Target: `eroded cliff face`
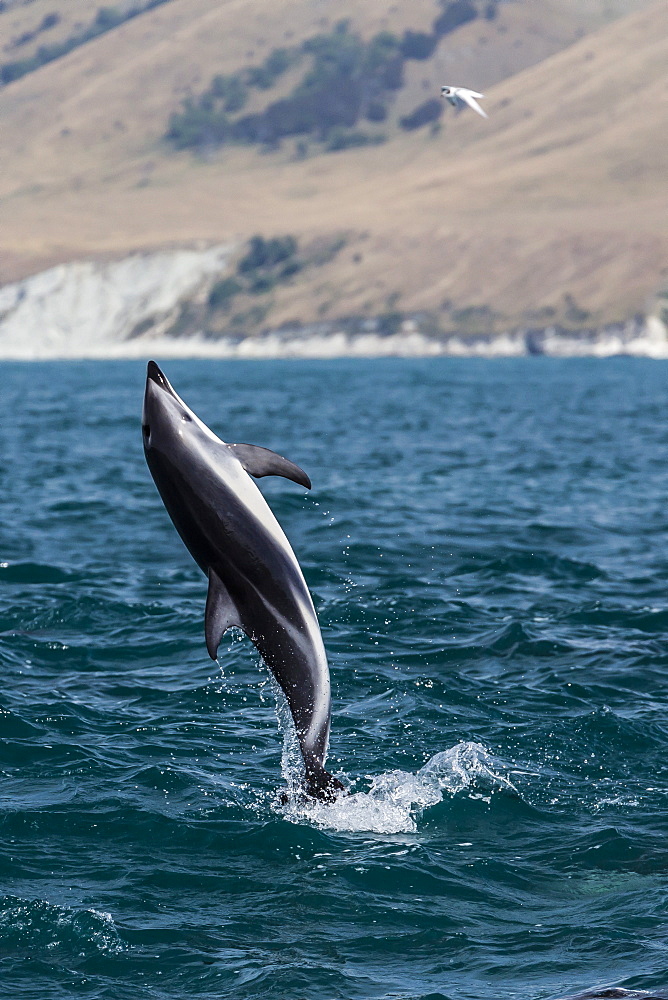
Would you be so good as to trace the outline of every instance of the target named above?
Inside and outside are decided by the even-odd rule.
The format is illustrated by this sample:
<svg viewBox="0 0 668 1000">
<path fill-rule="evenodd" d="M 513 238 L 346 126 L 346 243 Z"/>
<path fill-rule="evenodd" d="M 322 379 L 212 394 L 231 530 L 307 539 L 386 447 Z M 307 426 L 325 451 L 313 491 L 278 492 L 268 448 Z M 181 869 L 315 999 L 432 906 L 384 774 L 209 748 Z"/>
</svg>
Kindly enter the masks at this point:
<svg viewBox="0 0 668 1000">
<path fill-rule="evenodd" d="M 212 284 L 225 268 L 230 249 L 220 246 L 204 250 L 177 250 L 133 255 L 114 262 L 78 262 L 60 265 L 0 289 L 0 357 L 7 359 L 96 358 L 143 356 L 147 350 L 145 340 L 154 341 L 176 326 L 183 303 L 205 299 Z"/>
<path fill-rule="evenodd" d="M 229 334 L 210 328 L 209 294 L 216 281 L 227 274 L 234 249 L 220 246 L 204 250 L 178 250 L 136 254 L 113 262 L 78 262 L 61 265 L 0 289 L 0 358 L 8 360 L 97 359 L 162 357 L 261 358 L 291 357 L 295 358 L 449 356 L 505 357 L 538 354 L 560 357 L 628 355 L 668 358 L 665 297 L 657 297 L 648 316 L 631 318 L 626 323 L 576 330 L 550 326 L 542 328 L 517 328 L 502 332 L 439 332 L 438 316 L 424 313 L 406 317 L 389 333 L 381 318 L 360 317 L 294 326 Z"/>
</svg>

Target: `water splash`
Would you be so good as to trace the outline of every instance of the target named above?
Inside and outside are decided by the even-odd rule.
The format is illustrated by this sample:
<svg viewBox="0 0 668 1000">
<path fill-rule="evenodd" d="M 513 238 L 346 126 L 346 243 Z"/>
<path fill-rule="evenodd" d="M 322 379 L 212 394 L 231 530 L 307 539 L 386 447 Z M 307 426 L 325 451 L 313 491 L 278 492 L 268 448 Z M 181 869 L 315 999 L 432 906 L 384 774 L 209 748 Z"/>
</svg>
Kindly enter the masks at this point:
<svg viewBox="0 0 668 1000">
<path fill-rule="evenodd" d="M 289 800 L 283 811 L 285 818 L 296 823 L 308 822 L 320 828 L 342 832 L 371 832 L 385 834 L 417 832 L 417 822 L 425 810 L 442 802 L 444 798 L 471 789 L 488 794 L 494 791 L 516 792 L 514 785 L 501 773 L 503 766 L 480 743 L 460 742 L 450 749 L 437 753 L 416 773 L 393 770 L 375 777 L 368 791 L 342 796 L 332 803 L 318 802 L 294 795 L 294 786 L 289 782 Z"/>
<path fill-rule="evenodd" d="M 272 677 L 272 684 L 275 696 L 276 714 L 283 737 L 283 744 L 281 760 L 281 771 L 287 786 L 287 793 L 289 800 L 296 800 L 301 796 L 305 777 L 305 771 L 303 759 L 299 745 L 293 719 L 285 695 Z"/>
</svg>

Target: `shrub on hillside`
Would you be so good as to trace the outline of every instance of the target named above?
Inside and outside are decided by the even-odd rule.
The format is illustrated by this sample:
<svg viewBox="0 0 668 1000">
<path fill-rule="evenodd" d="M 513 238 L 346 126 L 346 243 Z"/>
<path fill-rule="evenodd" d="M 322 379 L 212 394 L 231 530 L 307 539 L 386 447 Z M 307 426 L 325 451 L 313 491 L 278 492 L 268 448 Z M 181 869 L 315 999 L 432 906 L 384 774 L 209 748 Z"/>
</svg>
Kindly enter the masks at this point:
<svg viewBox="0 0 668 1000">
<path fill-rule="evenodd" d="M 438 43 L 438 35 L 434 33 L 430 34 L 408 30 L 404 32 L 401 44 L 401 53 L 404 57 L 409 59 L 424 60 L 430 58 L 434 51 Z"/>
<path fill-rule="evenodd" d="M 381 100 L 373 100 L 368 103 L 365 113 L 365 116 L 368 121 L 378 123 L 386 120 L 388 112 L 386 107 Z"/>
<path fill-rule="evenodd" d="M 237 269 L 239 274 L 247 275 L 260 269 L 270 268 L 287 260 L 295 255 L 297 251 L 297 242 L 294 236 L 276 237 L 267 240 L 257 234 L 251 238 L 248 252 L 240 261 Z"/>
<path fill-rule="evenodd" d="M 401 118 L 400 123 L 401 127 L 407 130 L 413 130 L 436 121 L 441 115 L 443 111 L 443 102 L 437 98 L 432 98 L 417 107 L 408 115 Z"/>
<path fill-rule="evenodd" d="M 382 121 L 386 116 L 387 93 L 403 85 L 403 59 L 398 38 L 388 32 L 380 32 L 367 43 L 358 35 L 349 31 L 347 22 L 340 22 L 330 33 L 317 35 L 305 41 L 301 49 L 278 49 L 273 51 L 261 66 L 244 70 L 232 77 L 217 76 L 199 98 L 184 101 L 180 110 L 171 116 L 166 136 L 177 148 L 199 148 L 218 137 L 219 145 L 227 141 L 262 145 L 266 149 L 276 148 L 284 137 L 311 136 L 333 150 L 377 140 L 348 132 L 364 117 L 371 121 Z M 231 93 L 239 93 L 238 80 L 248 87 L 265 87 L 302 56 L 310 57 L 311 65 L 291 94 L 270 104 L 263 110 L 231 120 L 226 117 L 242 106 L 239 97 L 231 104 Z M 232 90 L 233 80 L 238 91 Z M 330 134 L 337 130 L 331 141 Z"/>
<path fill-rule="evenodd" d="M 278 48 L 271 51 L 263 63 L 259 66 L 249 68 L 245 71 L 246 81 L 249 86 L 261 89 L 269 89 L 274 86 L 276 80 L 294 64 L 300 60 L 302 54 L 299 49 Z"/>
<path fill-rule="evenodd" d="M 215 309 L 225 308 L 236 294 L 242 290 L 242 286 L 234 277 L 228 277 L 219 280 L 212 286 L 208 298 L 208 303 L 210 308 Z"/>
<path fill-rule="evenodd" d="M 98 10 L 93 23 L 102 32 L 108 31 L 122 23 L 126 19 L 126 15 L 114 7 L 103 7 Z"/>
<path fill-rule="evenodd" d="M 349 131 L 336 126 L 329 134 L 325 147 L 328 152 L 342 151 L 347 149 L 369 145 L 375 145 L 382 144 L 385 140 L 384 136 L 377 134 L 369 134 L 362 131 L 354 130 Z"/>
<path fill-rule="evenodd" d="M 0 68 L 0 85 L 6 85 L 37 69 L 41 66 L 64 56 L 74 49 L 103 34 L 124 22 L 138 16 L 146 11 L 171 1 L 169 0 L 148 0 L 123 12 L 111 7 L 105 7 L 98 10 L 94 19 L 89 26 L 54 44 L 40 46 L 33 57 L 4 64 Z M 41 30 L 52 27 L 59 22 L 52 19 L 60 17 L 56 14 L 46 15 L 42 23 Z"/>
<path fill-rule="evenodd" d="M 209 90 L 201 97 L 210 99 L 210 108 L 213 109 L 214 99 L 221 99 L 225 112 L 232 113 L 239 111 L 244 107 L 248 99 L 248 88 L 241 74 L 227 75 L 219 75 L 213 78 Z"/>
<path fill-rule="evenodd" d="M 6 47 L 8 49 L 18 48 L 31 42 L 43 31 L 49 30 L 57 25 L 60 21 L 60 15 L 57 13 L 52 13 L 44 16 L 39 25 L 33 30 L 25 32 L 10 42 Z"/>
<path fill-rule="evenodd" d="M 435 35 L 442 36 L 456 29 L 462 25 L 477 18 L 478 14 L 477 9 L 470 0 L 451 0 L 448 2 L 441 0 L 443 8 L 443 12 L 434 22 L 433 27 Z"/>
<path fill-rule="evenodd" d="M 182 111 L 171 116 L 167 133 L 167 138 L 177 149 L 196 148 L 200 149 L 209 146 L 220 145 L 230 138 L 231 128 L 229 120 L 223 112 L 214 113 L 205 105 L 190 99 L 184 103 Z"/>
<path fill-rule="evenodd" d="M 393 336 L 399 332 L 404 318 L 402 313 L 396 310 L 392 310 L 378 316 L 378 333 L 382 336 Z"/>
<path fill-rule="evenodd" d="M 278 284 L 301 270 L 303 263 L 297 256 L 298 245 L 296 238 L 290 235 L 266 239 L 259 235 L 254 235 L 249 242 L 246 253 L 238 262 L 235 275 L 223 277 L 214 283 L 208 295 L 208 308 L 214 311 L 227 312 L 238 294 L 259 295 L 269 292 Z"/>
</svg>

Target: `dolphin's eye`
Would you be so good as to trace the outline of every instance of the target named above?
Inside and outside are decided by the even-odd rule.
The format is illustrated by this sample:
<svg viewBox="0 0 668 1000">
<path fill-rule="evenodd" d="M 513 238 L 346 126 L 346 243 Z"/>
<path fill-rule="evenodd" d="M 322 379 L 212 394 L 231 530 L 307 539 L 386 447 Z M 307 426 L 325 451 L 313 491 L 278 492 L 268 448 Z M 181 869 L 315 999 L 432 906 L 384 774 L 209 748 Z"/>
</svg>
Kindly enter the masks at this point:
<svg viewBox="0 0 668 1000">
<path fill-rule="evenodd" d="M 150 424 L 142 424 L 142 433 L 144 438 L 147 443 L 150 438 Z"/>
<path fill-rule="evenodd" d="M 191 422 L 192 420 L 191 416 L 187 413 L 183 413 L 181 419 L 185 422 Z"/>
</svg>

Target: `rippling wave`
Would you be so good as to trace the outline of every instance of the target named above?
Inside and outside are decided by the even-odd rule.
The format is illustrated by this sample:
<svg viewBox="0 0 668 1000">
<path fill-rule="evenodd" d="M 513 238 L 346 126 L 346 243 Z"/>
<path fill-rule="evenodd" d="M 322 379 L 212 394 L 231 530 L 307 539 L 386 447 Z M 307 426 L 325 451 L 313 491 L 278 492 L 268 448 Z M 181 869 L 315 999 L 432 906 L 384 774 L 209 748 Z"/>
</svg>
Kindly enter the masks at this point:
<svg viewBox="0 0 668 1000">
<path fill-rule="evenodd" d="M 5 364 L 0 429 L 0 995 L 9 997 L 180 1000 L 185 997 L 373 1000 L 554 1000 L 566 997 L 662 997 L 668 984 L 667 849 L 668 763 L 668 535 L 665 404 L 668 373 L 661 364 L 629 359 L 595 363 L 532 359 L 492 362 L 442 359 L 362 362 L 173 362 L 167 373 L 187 402 L 226 439 L 261 443 L 300 463 L 314 480 L 310 495 L 284 480 L 262 481 L 262 488 L 293 543 L 315 600 L 331 665 L 334 707 L 328 767 L 345 781 L 349 794 L 332 804 L 305 802 L 294 792 L 298 757 L 272 680 L 248 640 L 231 631 L 212 664 L 202 638 L 206 582 L 175 534 L 144 465 L 139 425 L 144 369 L 140 363 Z"/>
</svg>

